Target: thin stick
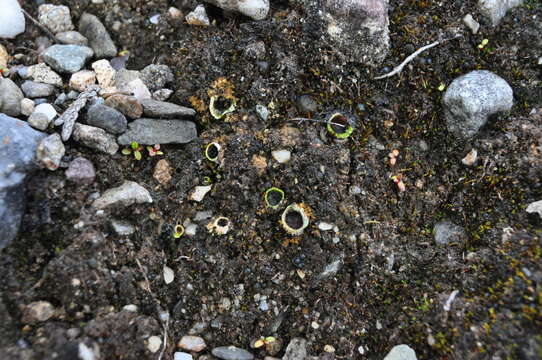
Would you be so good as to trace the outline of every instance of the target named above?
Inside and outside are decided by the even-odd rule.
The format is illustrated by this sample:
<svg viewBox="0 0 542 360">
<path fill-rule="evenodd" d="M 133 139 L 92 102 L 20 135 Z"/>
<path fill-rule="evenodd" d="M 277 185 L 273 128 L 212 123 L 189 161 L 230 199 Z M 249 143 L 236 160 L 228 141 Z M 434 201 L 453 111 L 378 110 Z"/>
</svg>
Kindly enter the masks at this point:
<svg viewBox="0 0 542 360">
<path fill-rule="evenodd" d="M 58 38 L 53 35 L 55 34 L 52 33 L 47 29 L 43 26 L 27 12 L 22 8 L 21 9 L 21 10 L 26 17 L 30 20 L 38 27 L 44 32 L 54 41 L 57 43 L 63 44 L 63 42 L 58 39 Z"/>
<path fill-rule="evenodd" d="M 161 360 L 165 351 L 167 347 L 167 332 L 169 324 L 169 315 L 168 313 L 168 317 L 165 323 L 165 325 L 163 325 L 163 346 L 158 358 L 158 360 Z"/>
<path fill-rule="evenodd" d="M 422 47 L 417 50 L 405 59 L 401 64 L 397 66 L 390 72 L 384 75 L 379 76 L 374 78 L 374 80 L 377 80 L 385 78 L 391 77 L 402 71 L 405 65 L 406 65 L 420 54 L 425 51 L 429 49 L 447 41 L 450 40 L 454 39 L 460 36 L 461 35 L 459 35 L 455 37 L 450 39 L 445 39 L 441 41 L 436 41 L 432 43 Z"/>
<path fill-rule="evenodd" d="M 288 119 L 288 121 L 298 121 L 302 122 L 305 121 L 309 121 L 321 123 L 327 123 L 327 121 L 318 119 L 300 118 L 291 118 L 293 119 Z M 346 125 L 341 124 L 337 123 L 333 123 L 334 126 L 346 127 Z"/>
</svg>

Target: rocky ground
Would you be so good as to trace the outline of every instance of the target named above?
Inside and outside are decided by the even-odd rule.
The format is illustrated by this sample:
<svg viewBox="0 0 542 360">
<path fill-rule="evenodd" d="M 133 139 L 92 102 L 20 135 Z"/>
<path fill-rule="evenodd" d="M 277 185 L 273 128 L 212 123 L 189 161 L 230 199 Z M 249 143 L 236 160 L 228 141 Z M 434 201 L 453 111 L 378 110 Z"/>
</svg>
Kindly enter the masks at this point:
<svg viewBox="0 0 542 360">
<path fill-rule="evenodd" d="M 0 242 L 0 358 L 5 359 L 368 359 L 542 359 L 542 202 L 542 5 L 537 1 L 496 1 L 502 11 L 483 2 L 404 0 L 388 1 L 270 1 L 239 8 L 237 1 L 99 0 L 50 1 L 54 6 L 28 0 L 22 6 L 40 25 L 27 18 L 24 33 L 16 26 L 1 27 L 17 17 L 0 14 L 0 78 L 0 227 L 4 235 Z M 381 79 L 417 49 L 437 41 L 436 45 L 419 54 L 398 73 Z M 17 12 L 16 0 L 5 0 Z"/>
</svg>

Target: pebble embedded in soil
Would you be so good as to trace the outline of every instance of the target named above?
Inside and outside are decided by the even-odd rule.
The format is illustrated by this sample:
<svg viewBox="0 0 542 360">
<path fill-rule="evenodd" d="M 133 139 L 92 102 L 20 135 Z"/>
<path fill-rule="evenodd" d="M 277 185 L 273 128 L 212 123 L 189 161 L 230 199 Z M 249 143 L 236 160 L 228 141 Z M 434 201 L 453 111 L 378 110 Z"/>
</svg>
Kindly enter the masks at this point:
<svg viewBox="0 0 542 360">
<path fill-rule="evenodd" d="M 148 350 L 152 353 L 156 353 L 160 348 L 162 344 L 162 340 L 157 336 L 150 336 L 148 340 L 148 344 L 147 346 Z"/>
<path fill-rule="evenodd" d="M 304 338 L 293 338 L 289 343 L 286 348 L 284 356 L 283 355 L 282 360 L 304 360 L 307 356 L 307 348 L 306 350 L 307 342 Z"/>
<path fill-rule="evenodd" d="M 99 128 L 82 124 L 77 123 L 74 125 L 73 136 L 74 140 L 81 143 L 86 146 L 113 155 L 117 152 L 119 147 L 114 136 Z"/>
<path fill-rule="evenodd" d="M 417 358 L 414 350 L 407 345 L 403 344 L 395 346 L 394 346 L 386 356 L 383 360 L 417 360 Z"/>
<path fill-rule="evenodd" d="M 78 157 L 71 161 L 65 173 L 67 179 L 74 182 L 82 184 L 89 184 L 93 182 L 96 175 L 94 167 L 92 163 L 87 159 L 83 157 Z"/>
<path fill-rule="evenodd" d="M 58 169 L 61 160 L 65 153 L 65 148 L 63 143 L 58 133 L 53 133 L 41 141 L 37 148 L 36 152 L 36 156 L 38 161 L 41 165 L 49 170 L 54 170 Z"/>
<path fill-rule="evenodd" d="M 288 150 L 274 150 L 276 151 L 272 151 L 272 155 L 275 160 L 280 163 L 286 163 L 290 161 L 291 157 L 291 152 Z"/>
<path fill-rule="evenodd" d="M 74 26 L 71 19 L 70 10 L 67 6 L 61 5 L 44 4 L 39 6 L 38 11 L 38 19 L 39 23 L 43 25 L 54 34 L 61 32 L 70 31 L 74 29 Z"/>
<path fill-rule="evenodd" d="M 203 338 L 196 336 L 188 335 L 186 335 L 181 338 L 177 344 L 177 347 L 182 349 L 185 350 L 193 352 L 200 352 L 204 350 L 207 346 Z"/>
<path fill-rule="evenodd" d="M 106 105 L 96 104 L 91 107 L 87 112 L 86 121 L 88 125 L 95 126 L 103 129 L 112 134 L 121 134 L 125 132 L 127 128 L 127 120 L 125 116 L 120 112 Z"/>
<path fill-rule="evenodd" d="M 187 143 L 197 138 L 197 131 L 194 123 L 190 121 L 180 120 L 162 120 L 142 118 L 134 121 L 128 124 L 128 130 L 122 135 L 118 139 L 119 144 L 124 145 L 128 145 L 134 142 L 143 145 L 166 144 L 172 143 L 179 144 Z"/>
<path fill-rule="evenodd" d="M 161 65 L 151 64 L 142 69 L 140 73 L 140 78 L 145 84 L 151 92 L 162 89 L 167 85 L 174 81 L 174 76 L 170 68 L 166 65 Z"/>
<path fill-rule="evenodd" d="M 130 222 L 123 220 L 111 219 L 110 223 L 113 230 L 117 235 L 122 236 L 127 236 L 131 235 L 135 232 L 135 228 Z"/>
<path fill-rule="evenodd" d="M 165 118 L 188 117 L 192 117 L 197 113 L 193 109 L 178 105 L 177 104 L 149 99 L 146 99 L 141 101 L 143 108 L 143 114 L 148 117 L 155 118 Z"/>
<path fill-rule="evenodd" d="M 203 201 L 204 198 L 207 193 L 211 190 L 212 186 L 208 185 L 209 186 L 196 186 L 193 190 L 191 194 L 189 196 L 189 200 L 193 200 L 194 201 L 199 202 Z"/>
<path fill-rule="evenodd" d="M 453 242 L 462 243 L 466 237 L 466 233 L 464 229 L 460 226 L 453 224 L 451 221 L 445 220 L 435 224 L 433 230 L 434 238 L 436 243 L 440 245 L 445 245 L 449 244 Z"/>
<path fill-rule="evenodd" d="M 477 34 L 478 30 L 479 32 L 480 25 L 472 16 L 471 14 L 467 14 L 463 19 L 463 23 L 471 30 L 472 34 Z"/>
<path fill-rule="evenodd" d="M 18 116 L 21 112 L 21 102 L 24 97 L 23 93 L 15 83 L 10 79 L 0 77 L 0 112 L 10 116 Z"/>
<path fill-rule="evenodd" d="M 459 138 L 466 139 L 473 137 L 481 127 L 485 125 L 489 117 L 496 114 L 507 112 L 512 108 L 513 102 L 513 93 L 512 89 L 505 80 L 489 71 L 481 70 L 477 70 L 464 75 L 454 80 L 447 89 L 442 101 L 447 127 L 450 132 Z"/>
<path fill-rule="evenodd" d="M 93 57 L 94 53 L 92 49 L 86 46 L 72 45 L 53 45 L 45 50 L 41 55 L 46 63 L 54 69 L 62 73 L 75 73 L 83 68 L 88 60 Z"/>
<path fill-rule="evenodd" d="M 111 38 L 105 27 L 97 17 L 88 13 L 84 13 L 80 19 L 78 29 L 81 34 L 88 39 L 90 47 L 94 50 L 95 56 L 98 58 L 109 58 L 114 57 L 117 53 L 117 48 Z"/>
<path fill-rule="evenodd" d="M 471 166 L 475 165 L 478 157 L 478 153 L 476 149 L 474 147 L 468 154 L 462 159 L 462 163 L 467 166 Z"/>
<path fill-rule="evenodd" d="M 55 314 L 55 309 L 52 304 L 46 301 L 37 301 L 29 304 L 25 306 L 22 317 L 21 321 L 26 324 L 35 324 L 40 322 L 44 322 L 50 319 Z"/>
<path fill-rule="evenodd" d="M 220 347 L 217 347 L 212 350 L 212 355 L 220 359 L 225 360 L 253 360 L 254 358 L 253 354 L 252 354 L 246 350 L 233 346 L 224 346 Z"/>
<path fill-rule="evenodd" d="M 204 0 L 206 2 L 226 10 L 232 11 L 236 11 L 255 20 L 262 20 L 266 18 L 269 11 L 269 0 Z"/>
<path fill-rule="evenodd" d="M 207 14 L 204 5 L 200 4 L 196 6 L 196 8 L 185 16 L 185 19 L 188 24 L 198 26 L 209 26 L 210 22 Z"/>
<path fill-rule="evenodd" d="M 266 106 L 264 106 L 259 104 L 257 105 L 256 106 L 256 111 L 260 119 L 264 121 L 267 121 L 269 115 L 269 111 Z"/>
<path fill-rule="evenodd" d="M 106 191 L 97 199 L 93 203 L 93 207 L 97 209 L 103 209 L 114 206 L 119 206 L 126 207 L 133 204 L 152 203 L 153 200 L 149 192 L 145 188 L 133 181 L 126 181 L 119 186 Z"/>
<path fill-rule="evenodd" d="M 36 82 L 29 80 L 27 80 L 21 84 L 21 89 L 27 98 L 32 98 L 49 97 L 54 93 L 55 89 L 54 85 L 43 83 Z"/>
<path fill-rule="evenodd" d="M 172 178 L 172 174 L 173 170 L 166 159 L 162 159 L 160 160 L 159 160 L 155 167 L 153 174 L 153 178 L 159 183 L 163 185 L 167 185 L 171 180 Z"/>
</svg>

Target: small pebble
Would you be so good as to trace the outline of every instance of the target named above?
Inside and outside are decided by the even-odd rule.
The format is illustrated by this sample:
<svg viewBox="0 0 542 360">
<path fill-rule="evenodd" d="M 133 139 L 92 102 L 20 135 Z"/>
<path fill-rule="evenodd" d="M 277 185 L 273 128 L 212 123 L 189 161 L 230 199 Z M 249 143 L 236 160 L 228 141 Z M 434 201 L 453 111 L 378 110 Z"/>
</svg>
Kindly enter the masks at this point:
<svg viewBox="0 0 542 360">
<path fill-rule="evenodd" d="M 34 112 L 35 108 L 34 101 L 31 101 L 33 100 L 27 98 L 23 98 L 21 101 L 21 114 L 25 116 L 29 116 L 30 115 Z"/>
<path fill-rule="evenodd" d="M 63 143 L 58 133 L 53 133 L 44 139 L 40 142 L 37 148 L 36 155 L 38 161 L 41 165 L 49 170 L 54 170 L 58 169 L 61 160 L 65 153 L 65 148 Z"/>
<path fill-rule="evenodd" d="M 472 166 L 476 163 L 478 154 L 476 149 L 474 148 L 462 159 L 462 163 L 467 166 Z"/>
<path fill-rule="evenodd" d="M 174 355 L 174 360 L 193 360 L 193 359 L 192 355 L 188 354 L 189 353 L 179 352 L 175 352 Z"/>
<path fill-rule="evenodd" d="M 137 305 L 133 304 L 128 304 L 123 307 L 123 310 L 130 312 L 134 312 L 134 313 L 138 311 L 138 309 Z"/>
<path fill-rule="evenodd" d="M 414 350 L 407 345 L 401 344 L 403 345 L 398 345 L 393 347 L 383 360 L 417 360 L 417 358 Z"/>
<path fill-rule="evenodd" d="M 92 63 L 91 67 L 94 69 L 98 83 L 102 88 L 107 89 L 115 87 L 115 78 L 116 72 L 113 68 L 108 60 L 104 59 Z"/>
<path fill-rule="evenodd" d="M 319 222 L 318 224 L 318 228 L 322 231 L 328 231 L 333 229 L 333 224 L 331 224 L 324 222 Z"/>
<path fill-rule="evenodd" d="M 203 201 L 204 198 L 207 193 L 211 190 L 212 186 L 208 185 L 209 186 L 196 186 L 192 192 L 189 196 L 189 200 L 193 200 L 194 201 L 199 202 Z"/>
<path fill-rule="evenodd" d="M 55 310 L 52 304 L 48 302 L 44 301 L 38 301 L 30 303 L 26 306 L 23 312 L 23 316 L 21 321 L 26 324 L 34 324 L 39 322 L 43 322 L 49 320 L 54 314 Z"/>
<path fill-rule="evenodd" d="M 157 336 L 152 336 L 148 338 L 148 343 L 147 347 L 150 352 L 152 353 L 156 353 L 160 348 L 162 344 L 162 340 Z"/>
<path fill-rule="evenodd" d="M 51 122 L 47 116 L 48 115 L 38 112 L 34 112 L 29 116 L 28 121 L 28 123 L 34 128 L 42 131 L 48 128 L 48 127 Z"/>
<path fill-rule="evenodd" d="M 87 70 L 83 70 L 72 74 L 69 82 L 69 86 L 73 89 L 82 92 L 86 90 L 90 86 L 95 84 L 96 80 L 96 73 L 92 71 Z"/>
<path fill-rule="evenodd" d="M 217 347 L 212 350 L 212 355 L 220 359 L 227 360 L 253 360 L 254 356 L 249 352 L 243 349 L 232 346 L 224 346 L 222 347 Z"/>
<path fill-rule="evenodd" d="M 161 184 L 164 185 L 168 184 L 171 180 L 172 178 L 172 174 L 173 170 L 169 164 L 166 159 L 161 159 L 156 165 L 155 170 L 154 168 L 153 178 Z"/>
<path fill-rule="evenodd" d="M 480 24 L 473 18 L 471 14 L 467 14 L 463 19 L 463 23 L 471 30 L 472 34 L 477 34 L 478 31 L 480 27 Z"/>
<path fill-rule="evenodd" d="M 135 228 L 130 222 L 122 220 L 111 219 L 110 223 L 113 230 L 117 235 L 122 236 L 127 236 L 131 235 L 135 232 Z"/>
<path fill-rule="evenodd" d="M 201 4 L 200 3 L 193 11 L 186 15 L 185 19 L 187 23 L 191 25 L 202 26 L 209 26 L 210 24 L 209 18 L 208 18 L 205 7 Z"/>
<path fill-rule="evenodd" d="M 300 112 L 305 113 L 312 113 L 317 111 L 318 107 L 317 103 L 314 101 L 310 95 L 302 95 L 297 98 L 296 104 Z"/>
<path fill-rule="evenodd" d="M 142 186 L 132 181 L 126 181 L 119 186 L 106 191 L 97 199 L 93 203 L 93 207 L 97 209 L 104 209 L 113 206 L 121 206 L 125 207 L 136 203 L 140 204 L 143 203 L 152 203 L 153 201 L 149 192 Z"/>
<path fill-rule="evenodd" d="M 61 5 L 44 4 L 39 6 L 38 11 L 38 21 L 54 34 L 61 32 L 73 30 L 74 26 L 71 19 L 70 10 L 67 6 Z"/>
<path fill-rule="evenodd" d="M 256 104 L 256 111 L 261 120 L 266 121 L 267 121 L 269 114 L 267 107 L 258 104 L 257 106 Z"/>
<path fill-rule="evenodd" d="M 71 161 L 68 168 L 65 173 L 67 179 L 77 183 L 88 184 L 93 182 L 95 178 L 95 170 L 93 165 L 90 161 L 83 157 L 78 157 Z"/>
<path fill-rule="evenodd" d="M 291 152 L 287 150 L 274 150 L 276 151 L 272 151 L 272 155 L 275 160 L 280 163 L 286 163 L 290 161 L 291 156 Z"/>
<path fill-rule="evenodd" d="M 197 336 L 185 335 L 180 340 L 177 344 L 177 348 L 178 347 L 184 350 L 195 352 L 199 352 L 204 350 L 207 346 L 203 338 Z"/>
</svg>

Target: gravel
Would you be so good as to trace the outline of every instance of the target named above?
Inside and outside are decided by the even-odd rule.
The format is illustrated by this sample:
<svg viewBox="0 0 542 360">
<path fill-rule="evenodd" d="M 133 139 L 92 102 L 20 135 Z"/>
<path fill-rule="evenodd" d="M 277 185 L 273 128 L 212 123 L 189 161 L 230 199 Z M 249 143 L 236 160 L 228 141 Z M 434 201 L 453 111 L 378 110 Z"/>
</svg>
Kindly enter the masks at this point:
<svg viewBox="0 0 542 360">
<path fill-rule="evenodd" d="M 29 67 L 27 73 L 28 77 L 33 79 L 34 81 L 54 85 L 58 87 L 63 87 L 63 82 L 61 77 L 49 67 L 44 63 L 39 64 L 35 65 Z"/>
<path fill-rule="evenodd" d="M 206 12 L 206 10 L 204 6 L 200 4 L 192 11 L 186 15 L 185 19 L 188 24 L 198 26 L 208 26 L 210 25 L 210 21 Z"/>
<path fill-rule="evenodd" d="M 60 136 L 58 133 L 53 133 L 41 141 L 37 148 L 36 155 L 37 160 L 41 165 L 49 170 L 54 170 L 58 169 L 61 160 L 65 153 L 65 148 Z"/>
<path fill-rule="evenodd" d="M 461 139 L 467 139 L 473 137 L 481 127 L 485 125 L 490 116 L 509 111 L 513 105 L 513 93 L 512 89 L 504 79 L 488 71 L 482 70 L 480 71 L 473 71 L 454 80 L 447 89 L 442 101 L 447 125 L 449 132 Z"/>
<path fill-rule="evenodd" d="M 112 57 L 117 56 L 117 48 L 111 38 L 107 30 L 97 17 L 89 13 L 85 13 L 80 17 L 79 28 L 79 32 L 88 39 L 89 43 L 97 58 Z"/>
<path fill-rule="evenodd" d="M 23 93 L 15 83 L 11 80 L 7 78 L 2 78 L 0 75 L 0 112 L 10 116 L 18 116 L 21 112 L 21 102 L 24 97 Z"/>
<path fill-rule="evenodd" d="M 310 95 L 302 95 L 297 98 L 296 103 L 297 107 L 301 113 L 312 113 L 317 111 L 318 110 L 318 106 L 316 102 L 314 101 Z"/>
<path fill-rule="evenodd" d="M 70 77 L 69 85 L 71 88 L 80 92 L 83 92 L 87 90 L 89 86 L 94 85 L 96 81 L 96 74 L 92 71 L 86 70 L 82 70 L 75 73 Z"/>
<path fill-rule="evenodd" d="M 286 349 L 282 360 L 304 360 L 307 356 L 307 352 L 306 347 L 307 343 L 305 339 L 301 338 L 295 338 L 291 340 Z"/>
<path fill-rule="evenodd" d="M 94 56 L 94 52 L 90 47 L 75 45 L 53 45 L 45 50 L 41 55 L 45 62 L 54 69 L 63 73 L 74 73 L 80 70 L 85 66 L 86 62 Z"/>
<path fill-rule="evenodd" d="M 212 355 L 220 359 L 227 360 L 251 360 L 255 357 L 249 352 L 243 349 L 232 346 L 224 346 L 222 347 L 217 347 L 212 350 Z"/>
<path fill-rule="evenodd" d="M 56 87 L 50 84 L 36 82 L 29 80 L 27 80 L 21 84 L 21 89 L 27 98 L 31 98 L 48 97 L 54 94 L 55 88 Z"/>
<path fill-rule="evenodd" d="M 70 10 L 67 6 L 59 5 L 44 4 L 39 6 L 38 11 L 38 19 L 39 23 L 43 25 L 53 33 L 55 34 L 61 32 L 69 31 L 75 29 L 71 19 Z"/>
<path fill-rule="evenodd" d="M 129 118 L 133 119 L 137 119 L 141 117 L 143 113 L 143 108 L 141 104 L 136 97 L 119 94 L 117 94 L 108 97 L 105 101 L 105 105 L 109 106 L 117 110 L 122 113 Z"/>
<path fill-rule="evenodd" d="M 191 121 L 179 120 L 161 120 L 142 118 L 134 121 L 128 124 L 128 130 L 122 135 L 118 139 L 119 144 L 124 145 L 128 145 L 135 141 L 142 145 L 166 144 L 170 143 L 181 144 L 190 142 L 198 137 L 195 124 Z"/>
<path fill-rule="evenodd" d="M 34 128 L 42 131 L 48 128 L 48 127 L 51 122 L 47 116 L 46 114 L 39 112 L 34 112 L 29 116 L 28 121 L 28 123 Z"/>
<path fill-rule="evenodd" d="M 174 76 L 170 68 L 166 65 L 158 65 L 152 64 L 145 67 L 140 73 L 140 78 L 145 84 L 151 92 L 164 88 L 167 85 L 173 83 L 174 79 Z"/>
<path fill-rule="evenodd" d="M 130 222 L 122 220 L 112 219 L 110 222 L 112 228 L 115 233 L 120 236 L 127 236 L 131 235 L 135 232 L 135 228 Z"/>
<path fill-rule="evenodd" d="M 26 324 L 34 324 L 46 321 L 53 317 L 55 310 L 52 304 L 46 301 L 37 301 L 29 304 L 25 306 L 22 317 L 21 321 Z"/>
<path fill-rule="evenodd" d="M 205 2 L 212 4 L 225 10 L 234 11 L 238 12 L 255 20 L 262 20 L 266 18 L 269 11 L 269 0 L 253 0 L 249 1 L 243 0 L 205 0 Z"/>
<path fill-rule="evenodd" d="M 21 10 L 18 0 L 2 0 L 2 10 L 0 13 L 0 38 L 14 38 L 25 31 L 25 18 Z"/>
<path fill-rule="evenodd" d="M 112 155 L 116 153 L 119 147 L 114 136 L 109 134 L 102 129 L 95 127 L 77 123 L 74 125 L 73 136 L 74 140 L 81 143 L 86 146 Z"/>
<path fill-rule="evenodd" d="M 122 185 L 105 191 L 102 196 L 101 196 L 93 202 L 93 206 L 97 209 L 104 209 L 109 207 L 118 206 L 126 207 L 136 203 L 138 204 L 145 203 L 152 203 L 153 201 L 149 192 L 142 186 L 132 181 L 125 181 Z"/>
<path fill-rule="evenodd" d="M 509 10 L 513 8 L 522 4 L 524 0 L 478 0 L 478 6 L 481 13 L 490 19 L 493 26 L 497 26 Z"/>
<path fill-rule="evenodd" d="M 203 338 L 197 336 L 185 335 L 180 340 L 177 344 L 177 348 L 178 347 L 184 350 L 195 352 L 199 352 L 203 351 L 206 347 L 206 344 Z"/>
<path fill-rule="evenodd" d="M 127 128 L 127 120 L 125 116 L 120 112 L 106 105 L 98 104 L 91 106 L 87 113 L 86 119 L 87 125 L 95 126 L 103 129 L 112 134 L 121 134 L 125 132 Z"/>
</svg>

